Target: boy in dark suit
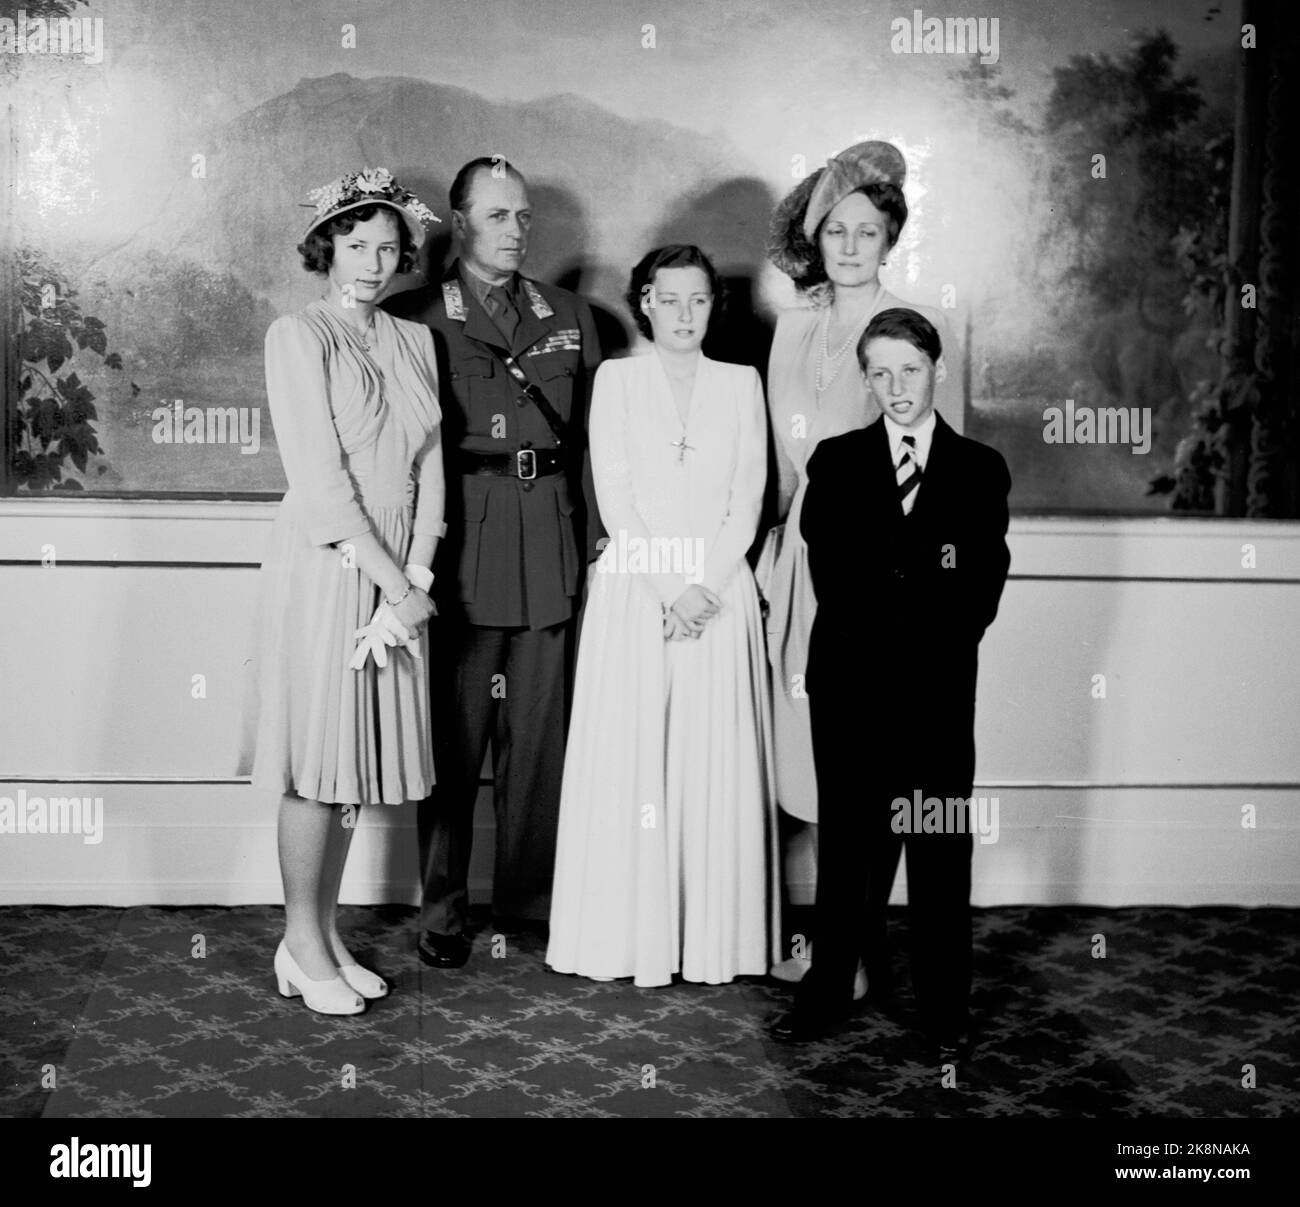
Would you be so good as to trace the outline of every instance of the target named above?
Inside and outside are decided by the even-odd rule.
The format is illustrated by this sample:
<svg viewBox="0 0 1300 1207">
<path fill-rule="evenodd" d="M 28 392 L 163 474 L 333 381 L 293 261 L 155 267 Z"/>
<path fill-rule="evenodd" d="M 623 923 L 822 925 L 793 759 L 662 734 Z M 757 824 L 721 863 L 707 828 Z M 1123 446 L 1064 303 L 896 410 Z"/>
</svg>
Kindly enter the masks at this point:
<svg viewBox="0 0 1300 1207">
<path fill-rule="evenodd" d="M 810 642 L 807 678 L 821 820 L 812 968 L 797 991 L 795 1008 L 774 1024 L 774 1037 L 795 1042 L 822 1037 L 848 1016 L 858 956 L 866 963 L 871 998 L 881 1003 L 891 996 L 885 913 L 900 853 L 906 850 L 912 981 L 931 1052 L 947 1063 L 965 1051 L 972 956 L 969 901 L 972 845 L 970 799 L 974 773 L 974 719 L 978 642 L 996 614 L 1010 561 L 1007 545 L 1009 474 L 997 451 L 958 434 L 932 408 L 942 348 L 935 326 L 915 311 L 891 308 L 873 317 L 858 345 L 859 366 L 884 414 L 867 428 L 823 441 L 812 456 L 801 524 L 818 607 Z M 914 800 L 948 803 L 920 829 Z"/>
</svg>

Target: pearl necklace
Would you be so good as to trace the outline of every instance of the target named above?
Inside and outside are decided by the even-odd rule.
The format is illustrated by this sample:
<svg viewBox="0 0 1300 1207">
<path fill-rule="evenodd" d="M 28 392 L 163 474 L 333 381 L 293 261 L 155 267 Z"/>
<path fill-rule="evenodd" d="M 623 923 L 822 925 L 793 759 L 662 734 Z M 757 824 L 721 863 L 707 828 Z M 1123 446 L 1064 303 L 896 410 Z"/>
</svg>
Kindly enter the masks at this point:
<svg viewBox="0 0 1300 1207">
<path fill-rule="evenodd" d="M 828 305 L 823 319 L 821 343 L 816 368 L 816 390 L 819 395 L 829 388 L 838 375 L 842 366 L 842 360 L 851 345 L 855 345 L 862 332 L 874 314 L 884 291 L 882 286 L 878 284 L 876 293 L 872 303 L 861 320 L 857 323 L 847 339 L 835 353 L 829 351 L 829 330 L 832 306 Z M 824 368 L 828 363 L 834 366 L 828 378 L 824 376 Z"/>
</svg>

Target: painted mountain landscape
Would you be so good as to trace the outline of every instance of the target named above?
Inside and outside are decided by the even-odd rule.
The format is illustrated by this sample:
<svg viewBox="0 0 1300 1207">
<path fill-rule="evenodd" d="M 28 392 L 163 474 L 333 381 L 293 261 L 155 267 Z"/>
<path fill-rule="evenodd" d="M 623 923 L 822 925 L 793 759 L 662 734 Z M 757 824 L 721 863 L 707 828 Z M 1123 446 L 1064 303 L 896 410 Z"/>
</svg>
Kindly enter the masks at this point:
<svg viewBox="0 0 1300 1207">
<path fill-rule="evenodd" d="M 437 275 L 450 249 L 447 190 L 459 165 L 478 155 L 504 155 L 527 175 L 536 218 L 526 272 L 583 294 L 594 306 L 605 354 L 627 352 L 635 337 L 622 297 L 629 268 L 649 248 L 673 240 L 700 244 L 726 276 L 730 301 L 705 351 L 764 369 L 778 310 L 794 301 L 788 281 L 764 260 L 775 201 L 838 150 L 869 137 L 891 140 L 906 159 L 909 218 L 881 278 L 901 298 L 946 308 L 957 345 L 944 358 L 966 388 L 965 430 L 1001 449 L 1011 465 L 1016 510 L 1145 513 L 1204 509 L 1211 438 L 1202 412 L 1218 387 L 1236 71 L 1228 18 L 1190 16 L 1171 0 L 1115 0 L 1132 18 L 1101 24 L 1083 11 L 1008 0 L 996 64 L 968 55 L 896 53 L 887 8 L 831 0 L 813 10 L 769 0 L 664 1 L 654 22 L 593 0 L 558 6 L 395 0 L 351 23 L 317 0 L 119 1 L 107 25 L 102 62 L 7 60 L 16 182 L 0 225 L 19 253 L 21 366 L 4 431 L 11 490 L 267 496 L 285 486 L 268 417 L 262 413 L 256 443 L 160 440 L 220 410 L 251 434 L 250 408 L 265 408 L 261 344 L 269 322 L 320 293 L 297 259 L 308 191 L 360 166 L 386 166 L 445 220 L 428 244 L 423 274 Z M 75 8 L 79 0 L 41 0 L 50 11 Z"/>
<path fill-rule="evenodd" d="M 611 351 L 627 346 L 631 331 L 620 298 L 629 266 L 654 241 L 688 237 L 705 245 L 725 272 L 747 278 L 758 270 L 772 198 L 759 181 L 735 176 L 736 154 L 697 134 L 661 123 L 628 121 L 572 94 L 525 104 L 492 102 L 464 89 L 405 78 L 358 79 L 339 74 L 301 81 L 286 93 L 251 110 L 204 140 L 200 176 L 187 171 L 163 187 L 132 237 L 111 248 L 89 247 L 59 263 L 83 310 L 100 319 L 126 371 L 90 366 L 83 378 L 97 395 L 102 456 L 91 459 L 87 488 L 234 492 L 277 492 L 285 486 L 265 409 L 261 341 L 273 317 L 303 304 L 320 291 L 294 251 L 311 210 L 301 206 L 305 193 L 355 165 L 386 165 L 443 218 L 426 247 L 425 270 L 437 274 L 449 249 L 446 193 L 458 165 L 478 154 L 503 154 L 527 173 L 537 217 L 527 272 L 582 292 L 602 310 L 602 334 Z M 154 413 L 179 401 L 186 408 L 263 408 L 257 455 L 244 454 L 237 443 L 159 443 Z"/>
</svg>

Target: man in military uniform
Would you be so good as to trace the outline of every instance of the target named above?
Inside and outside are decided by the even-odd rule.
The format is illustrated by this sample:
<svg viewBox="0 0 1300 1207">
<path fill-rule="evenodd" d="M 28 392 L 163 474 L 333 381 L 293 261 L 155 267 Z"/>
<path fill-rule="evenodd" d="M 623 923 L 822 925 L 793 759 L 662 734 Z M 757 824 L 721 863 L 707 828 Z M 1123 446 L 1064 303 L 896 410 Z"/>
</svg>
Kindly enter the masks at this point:
<svg viewBox="0 0 1300 1207">
<path fill-rule="evenodd" d="M 439 284 L 398 295 L 385 304 L 392 313 L 428 324 L 437 350 L 447 476 L 448 535 L 438 553 L 434 594 L 442 615 L 431 641 L 432 719 L 438 787 L 419 807 L 418 824 L 423 877 L 420 955 L 425 964 L 443 968 L 461 967 L 469 957 L 467 881 L 479 771 L 492 740 L 496 830 L 493 907 L 499 925 L 546 921 L 549 912 L 566 727 L 572 631 L 587 562 L 596 554 L 586 531 L 587 509 L 596 510 L 583 484 L 587 402 L 599 352 L 591 309 L 573 293 L 520 276 L 533 218 L 523 175 L 498 156 L 473 160 L 459 171 L 450 193 L 453 226 L 461 251 Z"/>
</svg>

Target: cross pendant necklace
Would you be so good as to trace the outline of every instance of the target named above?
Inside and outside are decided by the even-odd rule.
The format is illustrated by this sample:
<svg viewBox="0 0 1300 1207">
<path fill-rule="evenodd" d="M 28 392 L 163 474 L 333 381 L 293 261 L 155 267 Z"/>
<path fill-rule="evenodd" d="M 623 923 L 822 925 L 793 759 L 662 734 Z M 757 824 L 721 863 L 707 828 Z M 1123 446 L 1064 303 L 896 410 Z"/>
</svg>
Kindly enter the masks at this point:
<svg viewBox="0 0 1300 1207">
<path fill-rule="evenodd" d="M 689 373 L 685 374 L 669 372 L 666 366 L 662 366 L 669 385 L 670 395 L 681 431 L 680 438 L 670 441 L 670 446 L 678 449 L 678 464 L 683 466 L 686 451 L 696 451 L 694 447 L 687 442 L 687 428 L 691 413 L 691 405 L 696 377 L 697 363 L 692 363 Z"/>
<path fill-rule="evenodd" d="M 343 316 L 339 316 L 340 320 L 348 327 L 367 353 L 372 352 L 377 339 L 375 311 L 372 307 L 369 317 L 369 321 L 363 329 Z M 330 303 L 329 293 L 320 295 L 328 307 Z"/>
<path fill-rule="evenodd" d="M 360 338 L 363 349 L 368 353 L 373 350 L 371 341 L 376 337 L 374 316 L 372 311 L 369 323 L 364 331 L 360 334 Z"/>
</svg>

